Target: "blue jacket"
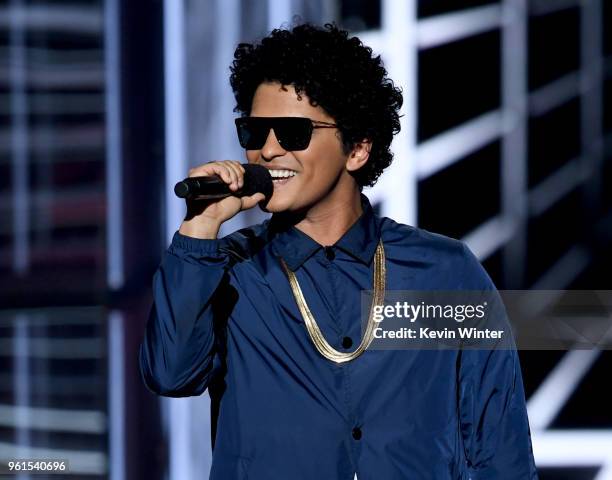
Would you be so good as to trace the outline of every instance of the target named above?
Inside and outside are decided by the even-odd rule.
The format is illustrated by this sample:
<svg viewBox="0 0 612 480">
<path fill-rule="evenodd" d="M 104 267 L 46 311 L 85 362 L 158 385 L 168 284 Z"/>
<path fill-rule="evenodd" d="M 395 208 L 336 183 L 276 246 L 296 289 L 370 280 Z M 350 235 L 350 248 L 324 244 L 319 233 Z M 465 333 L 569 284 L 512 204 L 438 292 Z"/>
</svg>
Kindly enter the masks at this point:
<svg viewBox="0 0 612 480">
<path fill-rule="evenodd" d="M 353 351 L 361 339 L 360 291 L 372 289 L 374 251 L 382 235 L 386 258 L 386 290 L 417 290 L 496 289 L 479 262 L 462 242 L 375 215 L 366 196 L 361 196 L 364 213 L 333 247 L 324 248 L 293 226 L 284 226 L 276 217 L 216 240 L 195 239 L 176 233 L 153 279 L 154 302 L 140 352 L 140 368 L 147 387 L 157 394 L 174 397 L 200 395 L 208 388 L 211 399 L 213 449 L 212 480 L 353 480 L 356 471 L 359 480 L 482 479 L 490 480 L 537 479 L 517 349 L 491 350 L 368 350 L 351 362 L 336 364 L 321 356 L 311 341 L 277 256 L 281 256 L 296 274 L 306 300 L 327 341 L 339 351 Z"/>
</svg>

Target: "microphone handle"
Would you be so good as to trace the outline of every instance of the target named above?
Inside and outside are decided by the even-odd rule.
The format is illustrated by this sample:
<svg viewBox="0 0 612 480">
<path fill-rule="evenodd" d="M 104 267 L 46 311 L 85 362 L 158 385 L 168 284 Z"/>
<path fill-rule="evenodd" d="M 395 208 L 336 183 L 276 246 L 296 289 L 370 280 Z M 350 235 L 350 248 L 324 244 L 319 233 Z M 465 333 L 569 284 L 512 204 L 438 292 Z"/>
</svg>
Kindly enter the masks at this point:
<svg viewBox="0 0 612 480">
<path fill-rule="evenodd" d="M 230 196 L 242 197 L 252 195 L 257 192 L 261 192 L 269 199 L 273 195 L 274 186 L 272 178 L 266 168 L 260 165 L 254 165 L 246 164 L 244 167 L 244 185 L 238 190 L 232 191 L 228 185 L 217 175 L 194 177 L 189 177 L 176 184 L 174 190 L 175 194 L 180 198 L 184 198 L 200 200 L 213 199 L 218 199 Z"/>
<path fill-rule="evenodd" d="M 237 192 L 227 193 L 229 192 L 224 193 L 214 194 L 202 194 L 189 197 L 190 199 L 197 200 L 198 200 L 221 199 L 232 195 L 239 196 L 240 196 L 239 191 L 235 191 Z"/>
<path fill-rule="evenodd" d="M 176 195 L 180 198 L 187 198 L 195 200 L 220 199 L 230 196 L 241 196 L 242 189 L 235 191 L 231 191 L 228 185 L 219 177 L 215 175 L 213 176 L 190 177 L 178 182 L 175 186 L 174 190 Z M 202 193 L 204 191 L 207 193 Z"/>
</svg>

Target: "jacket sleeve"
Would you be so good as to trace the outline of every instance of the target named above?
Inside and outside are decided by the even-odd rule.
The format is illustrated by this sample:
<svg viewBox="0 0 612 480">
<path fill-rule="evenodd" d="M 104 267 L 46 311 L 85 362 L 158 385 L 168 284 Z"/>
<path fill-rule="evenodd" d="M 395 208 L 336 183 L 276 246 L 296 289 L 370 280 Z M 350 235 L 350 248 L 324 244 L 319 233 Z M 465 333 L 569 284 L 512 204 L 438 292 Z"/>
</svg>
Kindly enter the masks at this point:
<svg viewBox="0 0 612 480">
<path fill-rule="evenodd" d="M 215 350 L 215 331 L 213 324 L 215 292 L 219 287 L 230 265 L 230 256 L 222 249 L 223 239 L 198 239 L 184 236 L 176 231 L 170 246 L 164 253 L 159 267 L 153 277 L 153 302 L 139 354 L 140 371 L 145 384 L 153 392 L 163 396 L 178 397 L 200 395 L 207 387 L 212 373 Z"/>
<path fill-rule="evenodd" d="M 506 339 L 484 349 L 465 349 L 460 352 L 458 375 L 460 429 L 463 440 L 468 476 L 471 480 L 529 480 L 538 479 L 533 453 L 520 362 L 503 302 L 493 283 L 474 255 L 466 248 L 469 265 L 466 275 L 473 279 L 468 281 L 473 289 L 490 290 L 497 306 L 493 311 L 496 328 L 504 327 Z"/>
</svg>

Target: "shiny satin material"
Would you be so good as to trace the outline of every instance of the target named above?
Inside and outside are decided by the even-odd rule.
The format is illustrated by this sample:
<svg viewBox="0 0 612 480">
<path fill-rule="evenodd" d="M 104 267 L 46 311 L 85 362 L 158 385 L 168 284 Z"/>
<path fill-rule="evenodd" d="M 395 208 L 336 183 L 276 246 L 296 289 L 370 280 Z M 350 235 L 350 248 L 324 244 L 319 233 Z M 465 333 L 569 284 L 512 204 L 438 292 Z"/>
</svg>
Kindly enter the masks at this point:
<svg viewBox="0 0 612 480">
<path fill-rule="evenodd" d="M 337 364 L 322 357 L 313 345 L 277 256 L 281 256 L 297 277 L 305 297 L 326 340 L 338 351 L 353 351 L 361 339 L 361 290 L 372 290 L 374 252 L 381 235 L 386 249 L 386 290 L 480 290 L 496 288 L 480 264 L 464 243 L 375 215 L 366 196 L 362 195 L 363 214 L 333 247 L 325 249 L 294 227 L 284 225 L 279 216 L 216 240 L 195 239 L 176 233 L 153 279 L 154 302 L 140 352 L 140 367 L 147 387 L 160 395 L 178 397 L 202 394 L 208 387 L 212 402 L 213 448 L 212 480 L 353 480 L 356 471 L 359 480 L 537 479 L 532 450 L 520 365 L 516 350 L 368 350 L 351 362 Z"/>
</svg>

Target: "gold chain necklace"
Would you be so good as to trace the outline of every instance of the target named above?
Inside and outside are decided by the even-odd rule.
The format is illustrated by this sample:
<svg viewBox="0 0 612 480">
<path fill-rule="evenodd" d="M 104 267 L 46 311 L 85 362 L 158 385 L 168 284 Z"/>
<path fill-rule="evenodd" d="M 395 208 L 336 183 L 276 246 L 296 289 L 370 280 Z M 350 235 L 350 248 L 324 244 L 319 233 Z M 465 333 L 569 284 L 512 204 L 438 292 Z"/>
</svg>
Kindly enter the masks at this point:
<svg viewBox="0 0 612 480">
<path fill-rule="evenodd" d="M 367 349 L 374 337 L 374 329 L 375 325 L 373 313 L 375 305 L 383 305 L 385 294 L 385 278 L 386 274 L 385 257 L 384 249 L 382 239 L 380 239 L 376 249 L 374 261 L 374 288 L 373 299 L 369 314 L 366 330 L 359 346 L 352 352 L 341 352 L 333 348 L 326 340 L 323 335 L 306 302 L 296 276 L 294 272 L 290 270 L 282 258 L 279 257 L 282 266 L 288 277 L 292 292 L 305 323 L 308 332 L 312 341 L 319 352 L 326 358 L 336 363 L 342 363 L 350 361 L 356 358 L 360 355 Z"/>
</svg>

